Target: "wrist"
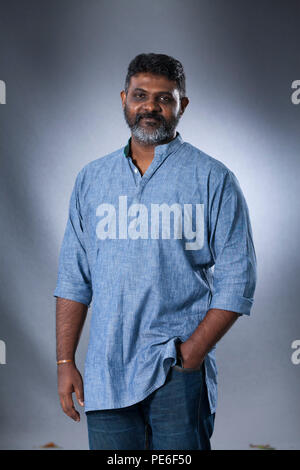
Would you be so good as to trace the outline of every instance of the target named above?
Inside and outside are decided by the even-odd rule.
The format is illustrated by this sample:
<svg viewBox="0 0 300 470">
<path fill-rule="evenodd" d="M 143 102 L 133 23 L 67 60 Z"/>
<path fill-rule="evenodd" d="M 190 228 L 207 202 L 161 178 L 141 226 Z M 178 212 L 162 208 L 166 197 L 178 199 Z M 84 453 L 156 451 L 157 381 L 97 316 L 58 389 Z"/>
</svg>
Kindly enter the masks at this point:
<svg viewBox="0 0 300 470">
<path fill-rule="evenodd" d="M 75 363 L 74 359 L 59 359 L 57 362 L 57 366 L 61 365 L 70 364 L 75 364 Z"/>
</svg>

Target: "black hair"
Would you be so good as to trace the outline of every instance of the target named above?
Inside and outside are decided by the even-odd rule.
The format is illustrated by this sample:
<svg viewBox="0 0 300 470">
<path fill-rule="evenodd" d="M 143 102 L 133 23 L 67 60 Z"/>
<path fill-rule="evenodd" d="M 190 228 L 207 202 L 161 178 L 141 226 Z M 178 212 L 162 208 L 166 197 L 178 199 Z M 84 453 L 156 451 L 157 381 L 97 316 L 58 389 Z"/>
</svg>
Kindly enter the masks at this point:
<svg viewBox="0 0 300 470">
<path fill-rule="evenodd" d="M 169 80 L 177 82 L 180 98 L 184 97 L 186 93 L 185 75 L 183 67 L 180 61 L 170 56 L 164 54 L 148 53 L 143 53 L 136 56 L 129 64 L 124 88 L 127 95 L 131 77 L 136 74 L 149 72 L 155 75 L 162 75 L 168 78 Z"/>
</svg>

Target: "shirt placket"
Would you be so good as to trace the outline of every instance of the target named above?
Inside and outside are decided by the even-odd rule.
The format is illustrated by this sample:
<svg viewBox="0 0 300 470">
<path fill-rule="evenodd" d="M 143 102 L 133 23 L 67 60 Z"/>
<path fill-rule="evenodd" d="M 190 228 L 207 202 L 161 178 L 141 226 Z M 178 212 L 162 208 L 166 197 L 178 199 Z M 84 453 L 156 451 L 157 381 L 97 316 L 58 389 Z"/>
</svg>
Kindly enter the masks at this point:
<svg viewBox="0 0 300 470">
<path fill-rule="evenodd" d="M 130 154 L 130 148 L 129 141 L 125 149 L 125 153 L 127 164 L 128 165 L 127 169 L 130 173 L 134 183 L 133 194 L 133 203 L 140 203 L 141 195 L 144 188 L 148 182 L 152 177 L 156 171 L 158 171 L 160 167 L 167 158 L 168 157 L 179 149 L 183 142 L 181 136 L 177 131 L 177 139 L 169 144 L 164 145 L 160 146 L 156 146 L 154 150 L 154 157 L 152 161 L 143 176 L 135 165 Z"/>
<path fill-rule="evenodd" d="M 161 153 L 157 147 L 155 150 L 154 157 L 152 161 L 144 174 L 142 176 L 139 170 L 134 164 L 131 155 L 127 157 L 128 161 L 134 180 L 136 186 L 135 197 L 133 202 L 137 203 L 140 202 L 140 198 L 143 190 L 147 183 L 154 174 L 159 168 L 165 159 L 170 155 L 171 151 L 163 153 Z"/>
</svg>

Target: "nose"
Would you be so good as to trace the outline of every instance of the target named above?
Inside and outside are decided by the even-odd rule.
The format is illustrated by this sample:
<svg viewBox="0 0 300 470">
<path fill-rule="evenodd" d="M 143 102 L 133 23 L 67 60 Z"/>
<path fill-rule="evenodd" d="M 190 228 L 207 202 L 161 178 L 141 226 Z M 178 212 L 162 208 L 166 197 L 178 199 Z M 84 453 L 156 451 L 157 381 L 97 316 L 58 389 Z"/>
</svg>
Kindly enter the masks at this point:
<svg viewBox="0 0 300 470">
<path fill-rule="evenodd" d="M 145 114 L 154 112 L 159 113 L 161 110 L 160 104 L 153 98 L 154 99 L 149 98 L 146 102 L 143 103 L 143 111 Z"/>
</svg>

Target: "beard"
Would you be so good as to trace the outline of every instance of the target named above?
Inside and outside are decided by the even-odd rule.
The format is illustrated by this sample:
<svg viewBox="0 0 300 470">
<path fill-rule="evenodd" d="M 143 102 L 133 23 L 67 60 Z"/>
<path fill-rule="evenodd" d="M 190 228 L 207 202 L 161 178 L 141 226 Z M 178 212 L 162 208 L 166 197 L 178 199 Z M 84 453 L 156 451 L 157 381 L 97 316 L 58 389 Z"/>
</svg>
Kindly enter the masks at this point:
<svg viewBox="0 0 300 470">
<path fill-rule="evenodd" d="M 180 112 L 174 117 L 167 121 L 163 116 L 154 114 L 136 114 L 135 118 L 130 118 L 127 105 L 126 103 L 123 110 L 125 120 L 127 124 L 130 129 L 132 134 L 137 141 L 145 145 L 150 145 L 163 143 L 164 141 L 172 139 L 174 136 L 174 132 L 177 126 L 180 119 Z M 143 126 L 140 121 L 142 117 L 153 118 L 158 120 L 159 124 Z"/>
</svg>

